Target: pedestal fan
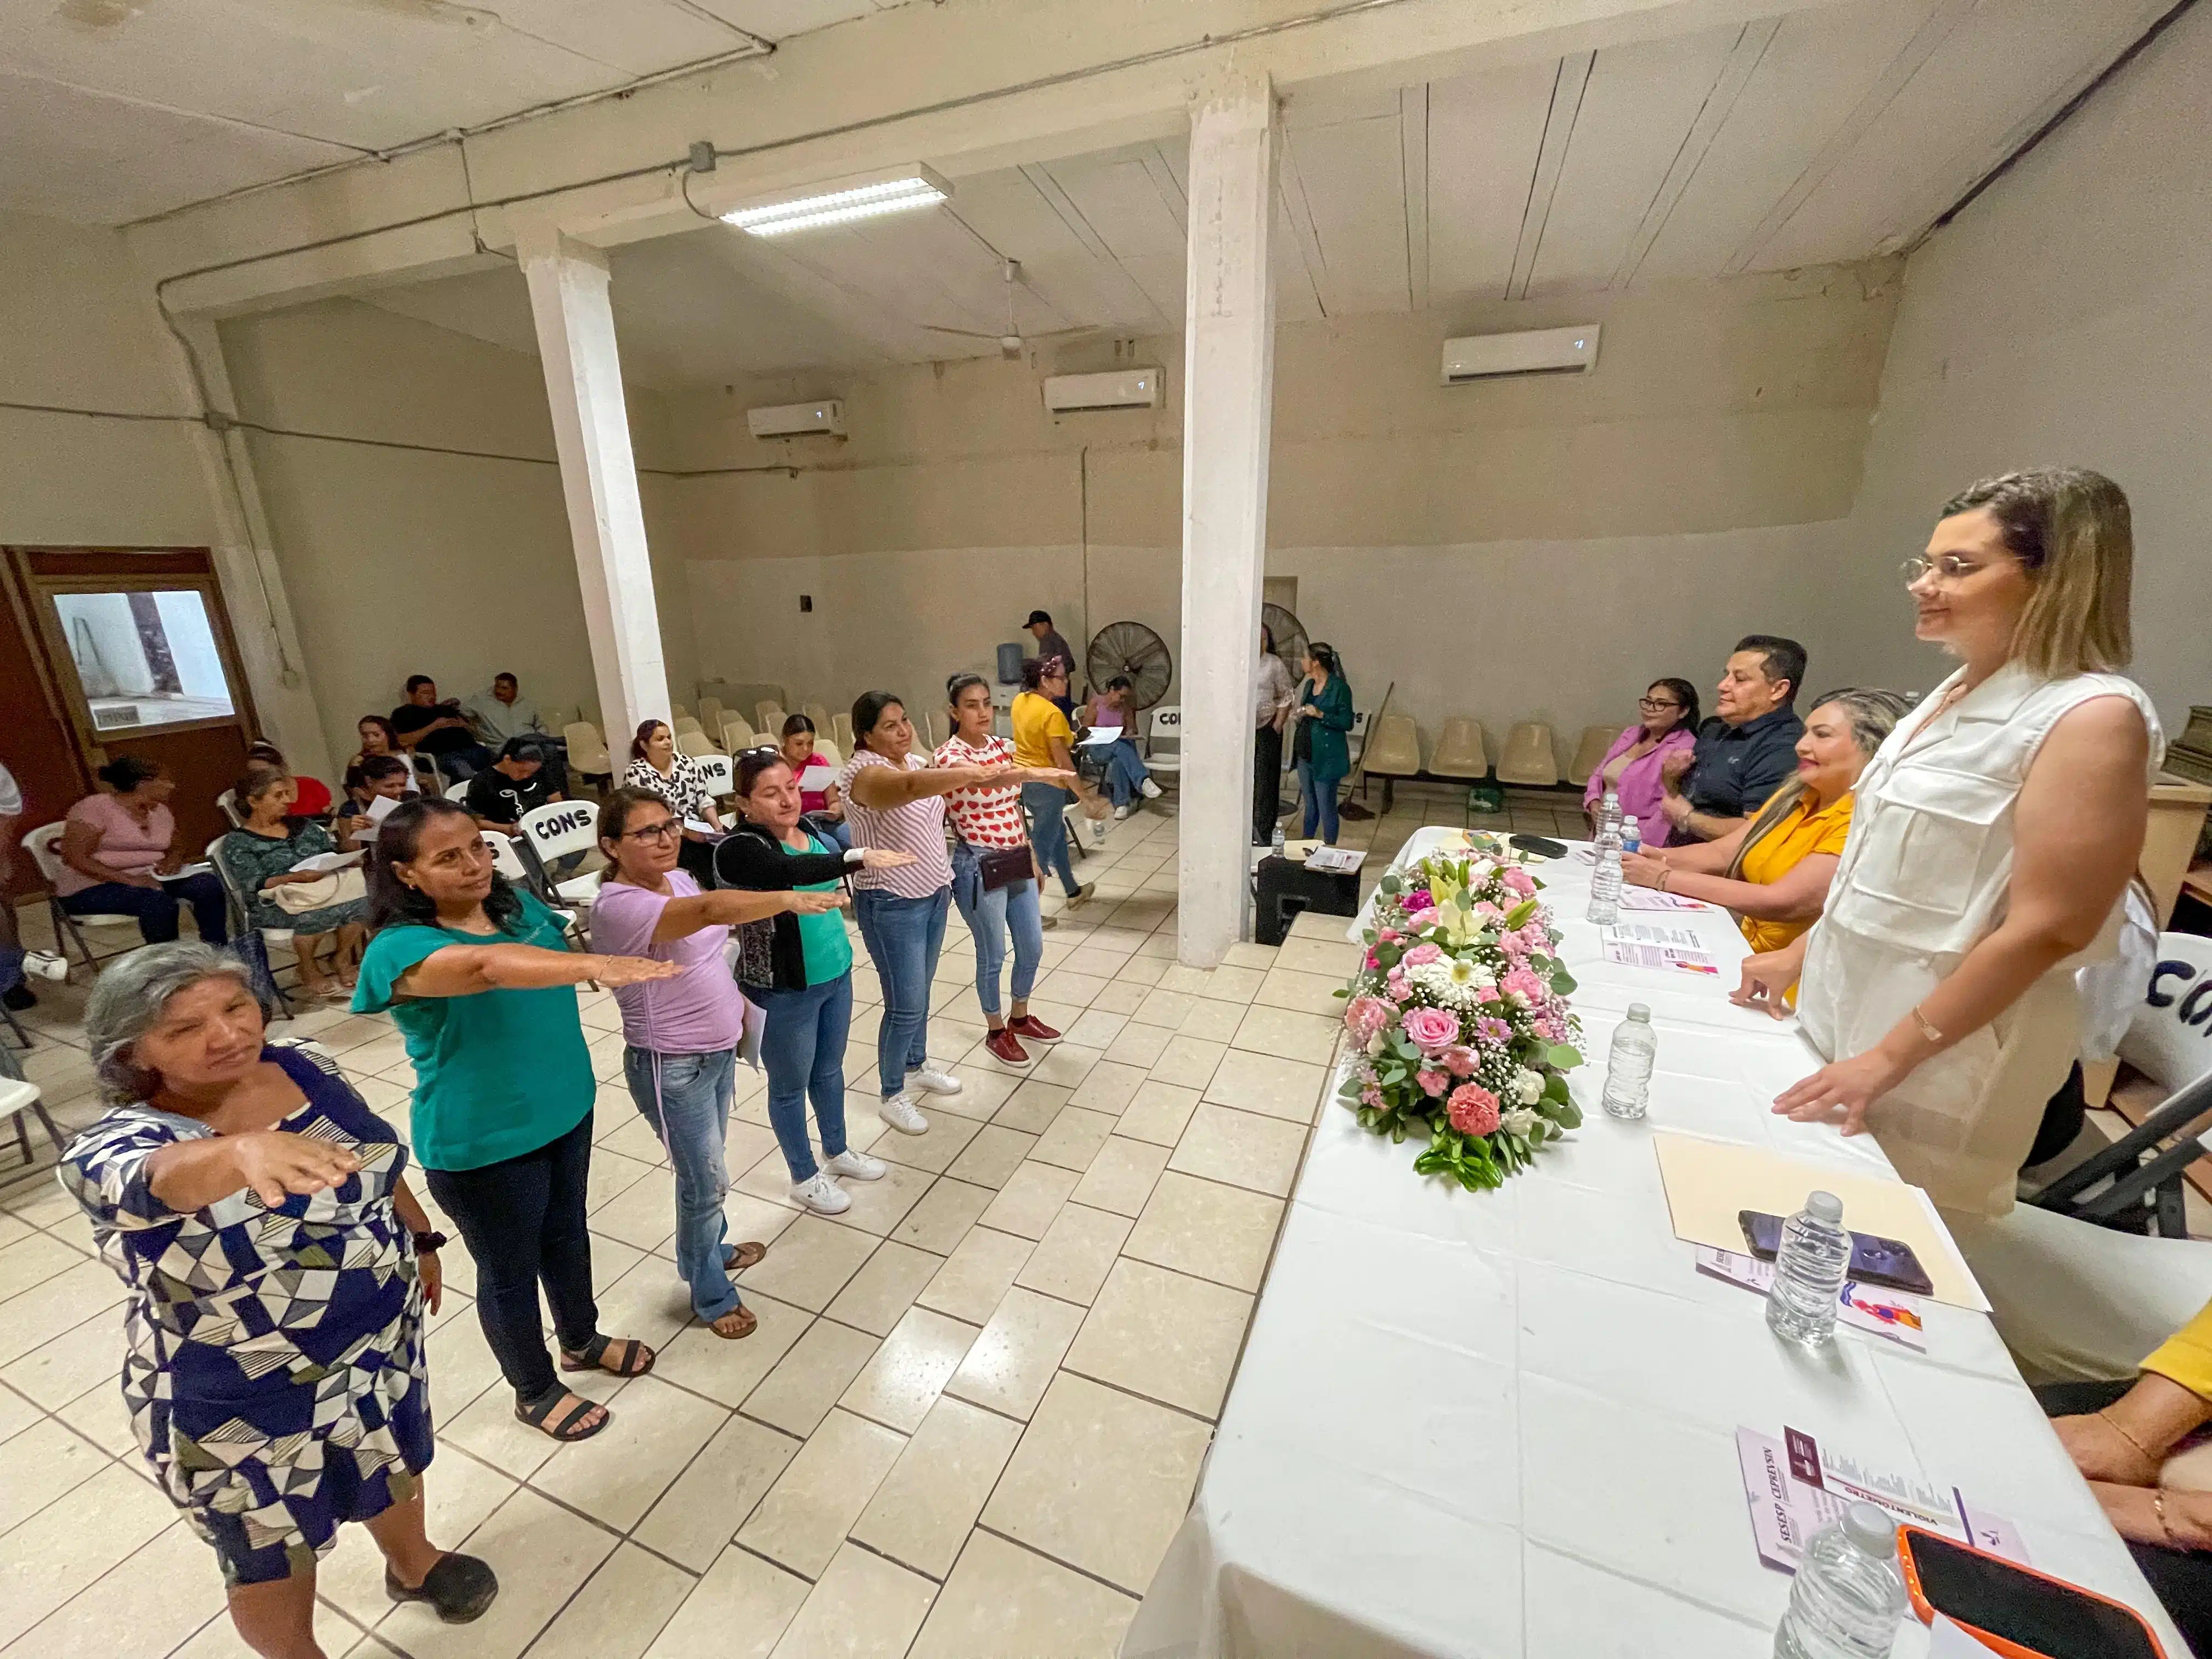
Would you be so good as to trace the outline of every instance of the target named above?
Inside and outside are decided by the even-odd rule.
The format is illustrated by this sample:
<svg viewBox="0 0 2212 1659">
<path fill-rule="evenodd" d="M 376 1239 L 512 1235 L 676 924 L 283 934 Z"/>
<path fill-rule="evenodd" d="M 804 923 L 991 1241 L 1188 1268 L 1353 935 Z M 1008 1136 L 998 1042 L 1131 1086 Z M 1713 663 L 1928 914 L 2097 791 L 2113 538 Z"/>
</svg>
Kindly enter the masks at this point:
<svg viewBox="0 0 2212 1659">
<path fill-rule="evenodd" d="M 1111 622 L 1092 636 L 1085 657 L 1085 671 L 1091 692 L 1102 690 L 1115 676 L 1127 676 L 1133 684 L 1134 712 L 1146 711 L 1164 700 L 1173 675 L 1173 664 L 1168 647 L 1154 629 L 1133 620 Z"/>
</svg>

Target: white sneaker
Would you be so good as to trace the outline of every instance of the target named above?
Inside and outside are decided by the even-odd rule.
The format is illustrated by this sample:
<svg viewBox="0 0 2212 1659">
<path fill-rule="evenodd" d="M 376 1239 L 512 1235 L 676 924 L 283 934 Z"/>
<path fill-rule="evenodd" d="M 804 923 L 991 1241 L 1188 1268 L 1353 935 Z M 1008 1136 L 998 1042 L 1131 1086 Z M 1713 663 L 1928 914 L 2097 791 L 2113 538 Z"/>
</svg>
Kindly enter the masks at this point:
<svg viewBox="0 0 2212 1659">
<path fill-rule="evenodd" d="M 962 1081 L 940 1067 L 926 1060 L 922 1066 L 908 1071 L 905 1079 L 909 1091 L 917 1087 L 929 1092 L 945 1095 L 957 1095 L 963 1090 Z"/>
<path fill-rule="evenodd" d="M 869 1182 L 883 1178 L 887 1173 L 887 1166 L 884 1162 L 856 1151 L 848 1150 L 828 1160 L 826 1169 L 834 1175 Z"/>
<path fill-rule="evenodd" d="M 1114 808 L 1113 817 L 1115 822 L 1125 821 L 1131 814 L 1133 808 L 1126 804 Z"/>
<path fill-rule="evenodd" d="M 1161 787 L 1148 776 L 1140 783 L 1140 792 L 1145 799 L 1158 799 L 1164 793 Z"/>
<path fill-rule="evenodd" d="M 817 1175 L 791 1188 L 791 1195 L 794 1200 L 813 1212 L 827 1215 L 841 1213 L 849 1208 L 852 1201 L 849 1196 L 841 1190 L 828 1173 L 817 1170 Z"/>
<path fill-rule="evenodd" d="M 908 1094 L 902 1092 L 896 1096 L 880 1100 L 877 1108 L 878 1115 L 887 1126 L 903 1133 L 916 1135 L 927 1132 L 928 1123 Z"/>
</svg>

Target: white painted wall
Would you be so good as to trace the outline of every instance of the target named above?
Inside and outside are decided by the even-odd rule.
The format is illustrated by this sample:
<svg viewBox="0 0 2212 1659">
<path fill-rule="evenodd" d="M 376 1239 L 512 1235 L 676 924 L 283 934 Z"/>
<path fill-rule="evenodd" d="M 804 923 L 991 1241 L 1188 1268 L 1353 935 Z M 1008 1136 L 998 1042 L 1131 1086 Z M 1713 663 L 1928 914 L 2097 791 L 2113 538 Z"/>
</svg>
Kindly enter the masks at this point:
<svg viewBox="0 0 2212 1659">
<path fill-rule="evenodd" d="M 2025 465 L 2080 464 L 2107 472 L 2130 494 L 2136 526 L 2135 673 L 2155 700 L 2170 733 L 2180 731 L 2191 702 L 2212 701 L 2212 663 L 2204 645 L 2212 608 L 2212 471 L 2204 459 L 2212 422 L 2212 10 L 2187 14 L 2051 138 L 1911 258 L 1869 451 L 1864 489 L 1848 526 L 1853 563 L 1845 585 L 1864 596 L 1844 613 L 1866 625 L 1856 645 L 1880 677 L 1927 684 L 1946 671 L 1942 660 L 1914 641 L 1894 563 L 1922 548 L 1941 501 L 1977 477 Z"/>
</svg>

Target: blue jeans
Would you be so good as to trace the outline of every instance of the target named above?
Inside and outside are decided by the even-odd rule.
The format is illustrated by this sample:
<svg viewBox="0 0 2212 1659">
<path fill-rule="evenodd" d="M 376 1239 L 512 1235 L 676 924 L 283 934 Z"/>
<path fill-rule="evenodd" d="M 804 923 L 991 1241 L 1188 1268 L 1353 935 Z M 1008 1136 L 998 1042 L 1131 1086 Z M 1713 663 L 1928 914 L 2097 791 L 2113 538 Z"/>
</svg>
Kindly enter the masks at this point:
<svg viewBox="0 0 2212 1659">
<path fill-rule="evenodd" d="M 1128 805 L 1139 793 L 1142 784 L 1149 779 L 1149 773 L 1138 746 L 1133 740 L 1124 736 L 1108 747 L 1105 760 L 1105 776 L 1113 804 L 1117 807 Z"/>
<path fill-rule="evenodd" d="M 878 1037 L 879 1083 L 882 1096 L 887 1100 L 904 1090 L 906 1073 L 921 1067 L 927 1057 L 927 1025 L 932 985 L 951 907 L 950 886 L 923 898 L 908 898 L 875 889 L 862 889 L 854 894 L 854 907 L 863 938 L 882 984 L 883 1010 Z"/>
<path fill-rule="evenodd" d="M 800 989 L 747 989 L 766 1012 L 761 1053 L 769 1079 L 768 1110 L 794 1185 L 818 1173 L 807 1133 L 806 1104 L 811 1092 L 824 1156 L 833 1158 L 847 1150 L 843 1062 L 853 1006 L 851 975 L 846 972 L 828 983 Z"/>
<path fill-rule="evenodd" d="M 1029 815 L 1031 842 L 1039 864 L 1046 872 L 1059 876 L 1065 895 L 1073 897 L 1080 890 L 1073 869 L 1063 814 L 1071 799 L 1069 792 L 1054 785 L 1031 782 L 1021 786 L 1021 804 Z"/>
<path fill-rule="evenodd" d="M 1038 883 L 1027 878 L 993 891 L 982 890 L 980 868 L 975 853 L 963 845 L 955 848 L 953 896 L 972 934 L 976 957 L 976 988 L 980 1008 L 994 1019 L 1000 1012 L 1000 981 L 1011 933 L 1015 961 L 1012 997 L 1018 1006 L 1027 1001 L 1041 965 L 1043 936 Z"/>
<path fill-rule="evenodd" d="M 740 1298 L 724 1264 L 727 1225 L 722 1203 L 729 1182 L 725 1162 L 726 1121 L 734 1097 L 734 1051 L 666 1055 L 630 1045 L 625 1052 L 625 1079 L 634 1101 L 666 1149 L 676 1176 L 678 1225 L 676 1237 L 678 1270 L 690 1289 L 695 1312 L 710 1322 L 740 1306 Z"/>
<path fill-rule="evenodd" d="M 1310 762 L 1300 761 L 1295 765 L 1303 799 L 1304 838 L 1313 839 L 1318 828 L 1322 841 L 1334 845 L 1340 830 L 1336 779 L 1317 780 L 1313 777 Z"/>
<path fill-rule="evenodd" d="M 72 915 L 128 915 L 137 918 L 143 938 L 147 944 L 172 942 L 179 937 L 180 902 L 192 908 L 202 941 L 217 946 L 228 943 L 228 902 L 221 881 L 210 872 L 167 880 L 159 888 L 145 888 L 122 883 L 101 883 L 60 898 L 61 908 Z"/>
</svg>

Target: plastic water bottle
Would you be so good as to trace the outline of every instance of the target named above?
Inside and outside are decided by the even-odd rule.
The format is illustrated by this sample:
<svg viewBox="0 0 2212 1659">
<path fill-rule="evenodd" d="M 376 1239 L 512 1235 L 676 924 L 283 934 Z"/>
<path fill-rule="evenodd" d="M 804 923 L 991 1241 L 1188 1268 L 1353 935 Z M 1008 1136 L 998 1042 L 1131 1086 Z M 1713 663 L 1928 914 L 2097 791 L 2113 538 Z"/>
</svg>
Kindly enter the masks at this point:
<svg viewBox="0 0 2212 1659">
<path fill-rule="evenodd" d="M 1621 817 L 1619 829 L 1624 857 L 1639 853 L 1641 847 L 1640 821 L 1634 816 L 1624 813 Z"/>
<path fill-rule="evenodd" d="M 1617 791 L 1608 787 L 1602 793 L 1597 817 L 1598 827 L 1601 830 L 1609 827 L 1618 833 L 1621 828 L 1624 816 Z"/>
<path fill-rule="evenodd" d="M 1823 1190 L 1809 1193 L 1804 1208 L 1784 1223 L 1766 1308 L 1766 1322 L 1776 1334 L 1812 1347 L 1833 1340 L 1839 1296 L 1847 1273 L 1852 1248 L 1839 1198 Z"/>
<path fill-rule="evenodd" d="M 1896 1559 L 1895 1522 L 1873 1503 L 1850 1504 L 1840 1520 L 1814 1535 L 1806 1547 L 1793 1583 L 1788 1610 L 1775 1634 L 1775 1659 L 1887 1659 L 1907 1602 Z"/>
<path fill-rule="evenodd" d="M 1638 1003 L 1630 1005 L 1625 1019 L 1615 1029 L 1611 1042 L 1601 1104 L 1609 1115 L 1622 1120 L 1643 1119 L 1647 1110 L 1649 1084 L 1656 1062 L 1656 1037 L 1647 1006 Z"/>
<path fill-rule="evenodd" d="M 1621 839 L 1618 830 L 1609 824 L 1601 825 L 1595 842 L 1596 860 L 1592 876 L 1590 900 L 1586 915 L 1588 921 L 1601 925 L 1611 924 L 1618 919 L 1620 896 L 1623 884 Z"/>
<path fill-rule="evenodd" d="M 1284 856 L 1285 842 L 1285 833 L 1279 821 L 1273 830 L 1270 845 L 1272 855 L 1279 859 Z"/>
</svg>

